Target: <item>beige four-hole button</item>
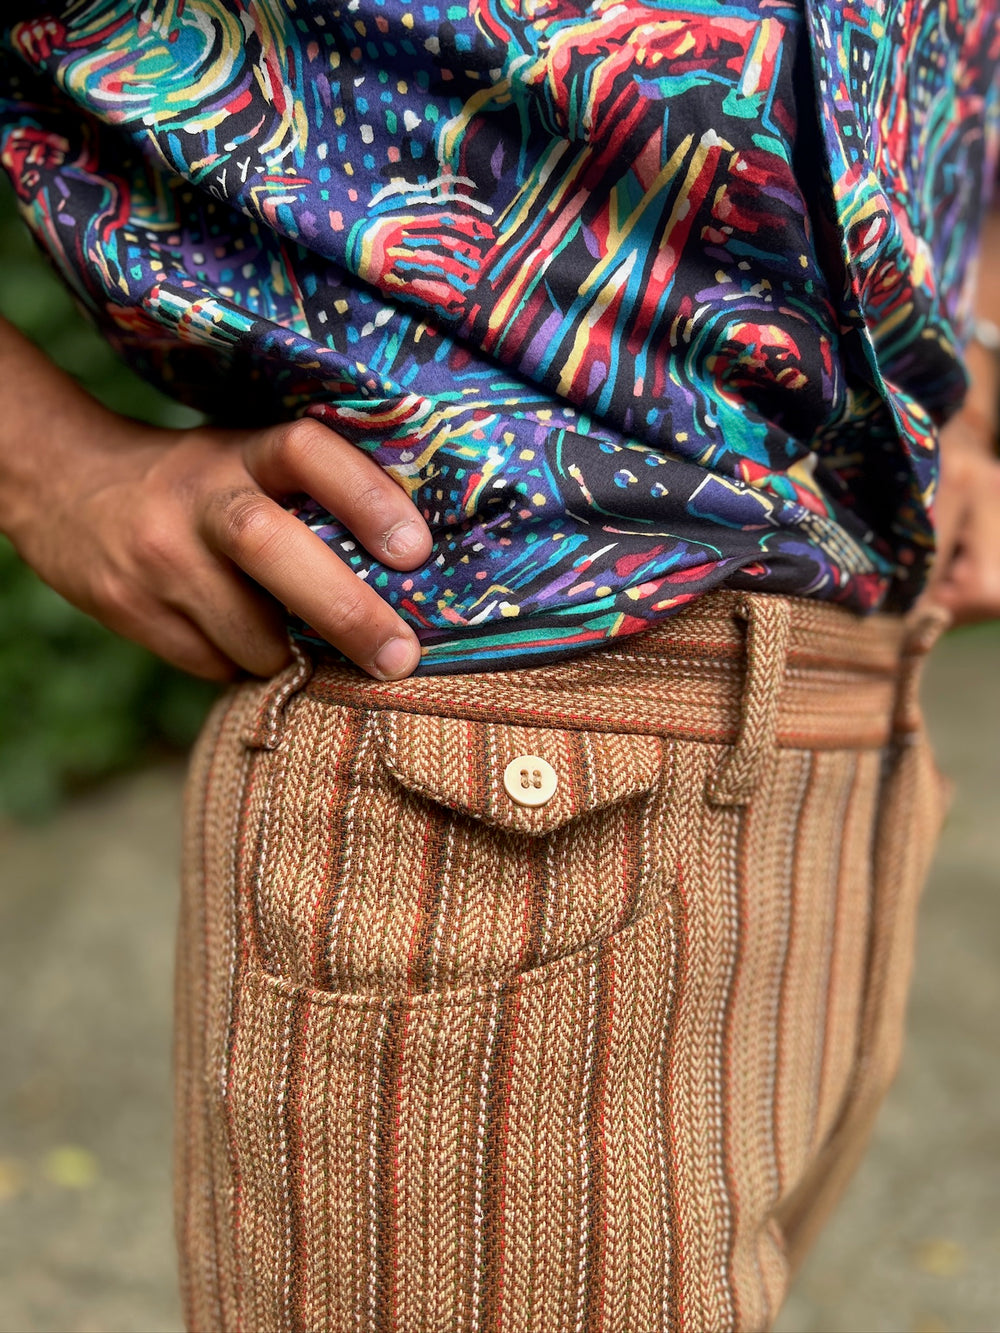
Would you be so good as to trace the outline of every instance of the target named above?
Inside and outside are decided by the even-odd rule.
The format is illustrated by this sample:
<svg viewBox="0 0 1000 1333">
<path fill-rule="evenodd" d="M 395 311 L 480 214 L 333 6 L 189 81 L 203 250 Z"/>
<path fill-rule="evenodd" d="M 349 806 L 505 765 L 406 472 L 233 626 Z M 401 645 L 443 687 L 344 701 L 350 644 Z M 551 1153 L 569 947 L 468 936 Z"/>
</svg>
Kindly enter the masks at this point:
<svg viewBox="0 0 1000 1333">
<path fill-rule="evenodd" d="M 504 771 L 503 779 L 505 790 L 512 800 L 521 805 L 535 807 L 545 805 L 555 793 L 558 781 L 556 772 L 547 761 L 538 755 L 519 755 L 508 763 Z"/>
</svg>

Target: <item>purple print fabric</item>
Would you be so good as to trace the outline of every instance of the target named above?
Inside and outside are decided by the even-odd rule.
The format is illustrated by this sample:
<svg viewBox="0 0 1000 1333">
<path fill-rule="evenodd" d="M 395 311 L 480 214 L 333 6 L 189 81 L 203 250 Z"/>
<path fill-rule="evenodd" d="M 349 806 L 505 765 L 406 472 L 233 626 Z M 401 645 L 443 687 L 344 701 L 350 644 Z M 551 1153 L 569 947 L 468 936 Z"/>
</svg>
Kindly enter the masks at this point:
<svg viewBox="0 0 1000 1333">
<path fill-rule="evenodd" d="M 538 665 L 641 630 L 720 585 L 824 599 L 863 612 L 912 604 L 932 553 L 937 427 L 961 401 L 972 258 L 997 136 L 998 0 L 691 0 L 667 5 L 618 0 L 477 0 L 461 5 L 380 0 L 13 0 L 0 21 L 0 156 L 33 233 L 111 343 L 144 375 L 224 422 L 258 424 L 311 413 L 374 456 L 412 496 L 434 532 L 432 558 L 412 573 L 386 569 L 308 497 L 289 498 L 298 515 L 418 630 L 424 673 Z"/>
</svg>

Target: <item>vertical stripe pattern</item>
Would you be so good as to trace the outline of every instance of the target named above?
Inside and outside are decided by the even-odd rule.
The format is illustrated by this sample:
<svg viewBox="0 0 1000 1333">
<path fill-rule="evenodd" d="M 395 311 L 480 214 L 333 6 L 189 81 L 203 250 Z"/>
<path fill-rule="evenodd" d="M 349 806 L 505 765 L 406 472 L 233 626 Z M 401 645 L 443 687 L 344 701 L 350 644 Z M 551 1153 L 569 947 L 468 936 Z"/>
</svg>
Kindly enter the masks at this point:
<svg viewBox="0 0 1000 1333">
<path fill-rule="evenodd" d="M 216 708 L 191 768 L 178 977 L 178 1230 L 188 1328 L 205 1333 L 732 1333 L 770 1327 L 803 1241 L 841 1184 L 896 1064 L 915 902 L 940 814 L 940 791 L 924 736 L 843 746 L 836 729 L 854 694 L 849 644 L 838 677 L 822 666 L 772 667 L 783 716 L 829 720 L 818 745 L 776 743 L 753 757 L 746 802 L 719 804 L 708 797 L 735 744 L 663 726 L 624 662 L 616 689 L 590 690 L 585 670 L 558 685 L 572 705 L 573 724 L 532 721 L 523 677 L 519 706 L 461 713 L 443 681 L 442 711 L 403 709 L 380 700 L 338 702 L 321 680 L 291 698 L 269 750 L 244 743 L 269 686 L 242 685 Z M 557 797 L 534 811 L 509 801 L 500 778 L 508 760 L 523 753 L 546 757 L 558 773 Z M 661 683 L 675 709 L 704 689 L 689 665 L 699 646 L 690 638 Z M 540 713 L 553 697 L 547 669 L 533 674 Z M 635 728 L 620 730 L 620 710 L 631 689 Z M 739 728 L 738 688 L 721 691 Z M 732 661 L 736 681 L 761 676 Z"/>
</svg>

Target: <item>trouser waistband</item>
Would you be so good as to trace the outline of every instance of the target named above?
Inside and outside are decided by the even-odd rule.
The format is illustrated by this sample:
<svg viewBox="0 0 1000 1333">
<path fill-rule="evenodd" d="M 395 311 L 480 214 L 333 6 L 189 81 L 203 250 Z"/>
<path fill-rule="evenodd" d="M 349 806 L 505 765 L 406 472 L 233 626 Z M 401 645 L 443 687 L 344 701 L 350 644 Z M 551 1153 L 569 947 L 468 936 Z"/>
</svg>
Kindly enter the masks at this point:
<svg viewBox="0 0 1000 1333">
<path fill-rule="evenodd" d="M 411 677 L 397 682 L 377 682 L 355 667 L 305 655 L 264 687 L 252 742 L 270 749 L 284 704 L 296 692 L 332 703 L 413 712 L 733 743 L 744 726 L 755 684 L 759 708 L 765 695 L 775 713 L 774 742 L 780 746 L 816 749 L 876 747 L 921 725 L 916 700 L 916 678 L 920 663 L 947 622 L 947 614 L 859 616 L 837 607 L 798 598 L 719 591 L 703 597 L 679 614 L 643 632 L 564 663 L 499 672 Z"/>
<path fill-rule="evenodd" d="M 947 612 L 861 617 L 835 606 L 790 597 L 717 591 L 651 629 L 565 663 L 500 672 L 412 677 L 398 682 L 377 682 L 356 668 L 297 652 L 296 663 L 262 686 L 256 715 L 244 738 L 251 747 L 274 748 L 280 741 L 284 707 L 295 694 L 331 704 L 525 724 L 656 735 L 736 746 L 727 780 L 719 779 L 718 799 L 736 798 L 758 750 L 774 746 L 815 749 L 875 748 L 917 733 L 922 725 L 917 696 L 920 665 L 948 621 Z"/>
</svg>

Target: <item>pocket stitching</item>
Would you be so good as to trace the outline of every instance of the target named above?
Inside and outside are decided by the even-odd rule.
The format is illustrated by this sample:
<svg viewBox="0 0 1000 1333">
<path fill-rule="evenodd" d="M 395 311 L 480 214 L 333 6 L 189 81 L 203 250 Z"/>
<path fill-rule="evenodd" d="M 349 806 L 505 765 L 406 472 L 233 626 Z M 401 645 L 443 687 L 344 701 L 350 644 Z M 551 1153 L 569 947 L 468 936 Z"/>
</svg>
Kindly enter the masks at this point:
<svg viewBox="0 0 1000 1333">
<path fill-rule="evenodd" d="M 570 976 L 595 960 L 602 951 L 649 927 L 660 917 L 670 915 L 673 888 L 667 888 L 653 905 L 642 915 L 603 939 L 589 942 L 573 952 L 538 965 L 524 972 L 492 982 L 481 982 L 435 991 L 401 992 L 379 992 L 329 991 L 276 976 L 255 962 L 246 968 L 244 979 L 277 991 L 287 998 L 325 1006 L 363 1009 L 402 1004 L 419 1009 L 458 1006 L 551 982 Z"/>
</svg>

